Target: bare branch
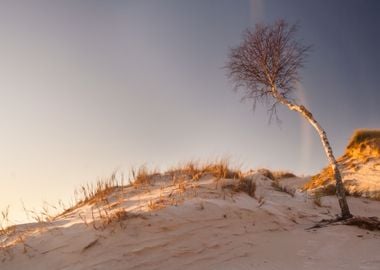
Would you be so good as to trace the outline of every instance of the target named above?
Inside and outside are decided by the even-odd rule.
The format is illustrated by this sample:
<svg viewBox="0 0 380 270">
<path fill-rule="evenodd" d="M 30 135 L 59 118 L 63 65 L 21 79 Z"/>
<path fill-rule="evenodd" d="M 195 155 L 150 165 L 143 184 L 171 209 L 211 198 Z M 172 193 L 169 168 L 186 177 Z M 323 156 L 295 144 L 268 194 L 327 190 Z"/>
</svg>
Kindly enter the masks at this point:
<svg viewBox="0 0 380 270">
<path fill-rule="evenodd" d="M 272 25 L 257 24 L 254 30 L 249 29 L 245 31 L 241 45 L 235 48 L 230 51 L 229 61 L 226 66 L 229 77 L 235 84 L 235 90 L 244 89 L 243 100 L 248 99 L 252 99 L 254 108 L 257 102 L 263 103 L 270 107 L 268 110 L 270 117 L 277 116 L 276 105 L 279 103 L 273 90 L 275 88 L 279 95 L 290 102 L 295 102 L 292 98 L 292 93 L 295 89 L 296 84 L 300 79 L 298 71 L 303 65 L 306 57 L 311 47 L 303 45 L 294 39 L 299 27 L 295 24 L 289 26 L 284 20 L 280 20 Z"/>
</svg>

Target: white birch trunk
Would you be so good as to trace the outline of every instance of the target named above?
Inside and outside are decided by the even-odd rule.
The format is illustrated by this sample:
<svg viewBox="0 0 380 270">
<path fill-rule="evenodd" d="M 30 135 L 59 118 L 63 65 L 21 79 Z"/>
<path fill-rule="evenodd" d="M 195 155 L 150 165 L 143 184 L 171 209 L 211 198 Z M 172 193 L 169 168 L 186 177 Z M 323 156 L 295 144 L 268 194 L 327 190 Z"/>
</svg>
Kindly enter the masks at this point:
<svg viewBox="0 0 380 270">
<path fill-rule="evenodd" d="M 321 140 L 323 147 L 328 159 L 333 172 L 333 174 L 336 184 L 336 193 L 339 203 L 341 210 L 342 215 L 342 219 L 346 219 L 352 217 L 347 202 L 345 193 L 345 189 L 343 184 L 341 175 L 339 170 L 338 165 L 329 142 L 325 131 L 314 118 L 312 114 L 303 106 L 294 104 L 279 94 L 276 88 L 272 87 L 272 92 L 275 98 L 282 104 L 288 107 L 290 110 L 299 112 L 316 130 Z"/>
</svg>

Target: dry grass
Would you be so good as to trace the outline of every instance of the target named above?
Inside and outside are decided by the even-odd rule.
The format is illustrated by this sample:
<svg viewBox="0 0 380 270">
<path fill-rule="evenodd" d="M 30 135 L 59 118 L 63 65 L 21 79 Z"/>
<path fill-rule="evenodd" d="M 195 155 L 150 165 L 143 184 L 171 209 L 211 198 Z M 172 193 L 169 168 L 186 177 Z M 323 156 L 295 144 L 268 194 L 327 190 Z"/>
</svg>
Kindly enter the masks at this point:
<svg viewBox="0 0 380 270">
<path fill-rule="evenodd" d="M 303 190 L 306 190 L 313 189 L 321 187 L 326 186 L 332 181 L 333 181 L 333 172 L 331 167 L 329 166 L 324 169 L 319 174 L 312 176 L 311 180 L 307 183 L 304 185 Z"/>
<path fill-rule="evenodd" d="M 123 186 L 123 183 L 119 183 L 117 178 L 116 177 L 116 173 L 112 173 L 111 177 L 98 180 L 95 184 L 87 184 L 82 186 L 79 190 L 79 196 L 83 197 L 79 201 L 79 203 L 88 203 L 92 204 L 98 202 L 104 201 L 107 197 L 110 194 L 118 187 Z"/>
<path fill-rule="evenodd" d="M 280 180 L 282 179 L 295 177 L 297 176 L 293 173 L 288 171 L 277 170 L 279 171 L 273 171 L 266 168 L 261 168 L 257 169 L 257 172 L 270 179 L 274 181 L 276 180 Z"/>
<path fill-rule="evenodd" d="M 185 175 L 189 177 L 192 181 L 198 181 L 202 177 L 206 175 L 211 175 L 218 179 L 222 179 L 226 178 L 233 179 L 238 179 L 243 177 L 243 173 L 238 169 L 233 169 L 231 168 L 227 159 L 221 159 L 216 161 L 208 162 L 203 162 L 203 163 L 192 161 L 186 163 L 186 164 L 170 169 L 167 173 L 173 177 L 180 175 Z"/>
<path fill-rule="evenodd" d="M 370 141 L 376 139 L 380 139 L 380 130 L 360 129 L 356 130 L 355 131 L 351 138 L 347 147 L 348 148 L 356 147 L 358 145 L 366 141 Z"/>
<path fill-rule="evenodd" d="M 111 224 L 122 220 L 130 215 L 125 212 L 123 208 L 119 208 L 118 210 L 113 210 L 114 207 L 121 205 L 124 200 L 124 188 L 128 186 L 124 186 L 124 177 L 122 173 L 120 177 L 117 176 L 115 171 L 110 177 L 101 179 L 94 184 L 85 184 L 75 191 L 75 197 L 73 206 L 67 208 L 60 214 L 52 218 L 54 219 L 60 217 L 86 204 L 92 205 L 91 212 L 91 219 L 82 214 L 79 214 L 85 225 L 92 225 L 97 230 L 106 228 L 108 224 Z M 131 174 L 132 179 L 129 180 L 131 187 L 138 188 L 145 185 L 149 185 L 153 184 L 152 177 L 157 174 L 155 171 L 149 171 L 145 166 L 141 166 L 138 170 L 132 169 Z M 116 202 L 110 203 L 110 197 L 112 194 L 117 200 Z"/>
<path fill-rule="evenodd" d="M 184 174 L 189 176 L 192 180 L 199 180 L 202 175 L 202 171 L 198 163 L 193 161 L 191 161 L 187 163 L 182 167 L 180 167 L 174 170 L 175 171 L 180 174 Z"/>
<path fill-rule="evenodd" d="M 149 210 L 153 211 L 156 210 L 161 209 L 163 205 L 161 201 L 156 201 L 150 200 L 152 201 L 149 201 L 147 205 L 149 209 Z"/>
<path fill-rule="evenodd" d="M 288 178 L 297 177 L 294 173 L 287 171 L 272 171 L 272 175 L 274 176 L 275 180 L 279 180 Z"/>
<path fill-rule="evenodd" d="M 217 178 L 218 179 L 226 178 L 231 179 L 238 179 L 242 178 L 242 172 L 238 169 L 231 169 L 229 165 L 228 160 L 224 159 L 223 159 L 216 162 L 207 163 L 202 167 L 201 171 L 205 174 L 210 174 Z"/>
<path fill-rule="evenodd" d="M 344 157 L 358 159 L 363 162 L 367 162 L 371 158 L 380 158 L 380 130 L 357 130 L 352 136 L 348 145 L 346 148 Z"/>
<path fill-rule="evenodd" d="M 254 198 L 256 198 L 256 189 L 257 185 L 255 180 L 248 176 L 246 177 L 240 176 L 240 178 L 228 179 L 227 179 L 221 183 L 221 186 L 222 190 L 227 189 L 228 189 L 234 192 L 243 192 Z M 220 182 L 220 181 L 216 181 L 217 185 L 217 189 Z"/>
<path fill-rule="evenodd" d="M 51 222 L 77 209 L 86 204 L 91 205 L 92 213 L 87 216 L 79 214 L 84 224 L 91 225 L 96 229 L 103 229 L 109 224 L 122 220 L 128 216 L 122 207 L 118 210 L 114 210 L 115 205 L 121 205 L 124 200 L 124 176 L 113 172 L 110 177 L 100 179 L 94 183 L 88 183 L 81 186 L 75 191 L 73 200 L 69 207 L 60 202 L 58 207 L 45 202 L 41 211 L 37 211 L 28 209 L 24 206 L 24 210 L 28 218 L 40 223 Z M 232 169 L 227 159 L 220 159 L 215 161 L 202 163 L 191 161 L 183 165 L 169 171 L 165 174 L 158 173 L 157 171 L 148 170 L 146 166 L 142 166 L 138 170 L 132 169 L 131 171 L 130 186 L 137 188 L 144 186 L 155 185 L 155 180 L 157 175 L 163 179 L 165 175 L 172 175 L 172 185 L 177 185 L 176 190 L 176 196 L 172 196 L 173 204 L 177 204 L 188 190 L 196 196 L 197 192 L 197 181 L 201 178 L 208 175 L 213 177 L 218 181 L 221 179 L 232 179 L 237 181 L 234 185 L 234 190 L 238 192 L 242 191 L 255 198 L 256 184 L 244 176 L 240 169 Z M 166 204 L 171 202 L 160 200 L 148 202 L 148 209 L 153 210 L 160 209 Z M 288 176 L 287 172 L 277 172 L 274 174 L 268 170 L 261 170 L 261 173 L 271 178 L 276 177 L 282 178 Z M 3 221 L 0 224 L 0 234 L 5 232 L 6 228 Z M 3 212 L 3 220 L 7 219 L 9 209 Z M 117 200 L 110 203 L 111 198 Z"/>
<path fill-rule="evenodd" d="M 125 186 L 124 181 L 124 174 L 117 175 L 116 172 L 112 173 L 110 177 L 101 179 L 94 184 L 85 184 L 75 191 L 74 196 L 74 201 L 73 206 L 67 208 L 60 214 L 52 218 L 54 219 L 60 217 L 73 211 L 86 204 L 92 205 L 91 219 L 85 216 L 80 214 L 80 217 L 86 225 L 92 224 L 95 229 L 104 229 L 106 225 L 110 224 L 127 216 L 123 209 L 119 209 L 117 213 L 112 209 L 118 205 L 121 205 L 124 200 L 124 188 L 131 186 L 137 189 L 143 186 L 154 184 L 154 176 L 161 175 L 155 171 L 149 171 L 146 166 L 142 166 L 138 169 L 131 169 L 131 177 L 129 181 L 129 185 Z M 110 203 L 110 195 L 118 200 L 116 202 Z M 42 216 L 46 216 L 47 211 L 43 211 Z M 40 213 L 37 217 L 41 217 Z"/>
<path fill-rule="evenodd" d="M 3 262 L 8 258 L 12 259 L 14 257 L 11 253 L 11 248 L 16 245 L 21 244 L 23 253 L 27 253 L 28 249 L 34 249 L 25 242 L 28 229 L 21 230 L 17 229 L 17 225 L 11 225 L 12 223 L 9 217 L 9 212 L 10 208 L 9 206 L 4 209 L 6 210 L 1 211 L 0 218 L 0 251 L 4 251 L 2 261 Z M 3 238 L 1 237 L 6 236 Z"/>
<path fill-rule="evenodd" d="M 380 130 L 369 130 L 364 129 L 360 130 L 356 130 L 352 136 L 345 151 L 344 155 L 337 160 L 339 164 L 341 172 L 347 170 L 352 170 L 357 171 L 360 167 L 360 165 L 368 162 L 375 159 L 380 158 Z M 327 166 L 318 174 L 312 177 L 311 180 L 302 188 L 305 190 L 313 189 L 334 184 L 333 173 L 331 167 Z M 326 187 L 326 189 L 330 189 L 330 187 Z"/>
<path fill-rule="evenodd" d="M 114 211 L 110 211 L 106 209 L 103 209 L 103 211 L 99 210 L 98 209 L 99 215 L 100 228 L 96 228 L 95 224 L 96 224 L 95 220 L 93 221 L 93 225 L 95 229 L 101 229 L 103 230 L 107 228 L 109 224 L 119 223 L 133 216 L 135 216 L 130 214 L 122 208 L 121 208 Z"/>
<path fill-rule="evenodd" d="M 131 170 L 132 180 L 133 178 L 132 185 L 136 188 L 137 188 L 143 185 L 151 185 L 152 183 L 152 175 L 157 174 L 157 172 L 151 171 L 148 170 L 146 166 L 142 166 L 137 170 L 133 169 Z"/>
<path fill-rule="evenodd" d="M 118 178 L 114 172 L 110 177 L 101 179 L 94 184 L 86 184 L 77 189 L 74 194 L 74 200 L 70 207 L 66 207 L 60 200 L 57 207 L 44 201 L 41 210 L 28 209 L 23 202 L 22 205 L 27 218 L 36 222 L 38 226 L 36 226 L 34 230 L 41 230 L 46 222 L 51 222 L 69 213 L 83 205 L 86 204 L 92 205 L 91 210 L 91 217 L 87 217 L 83 214 L 79 212 L 79 217 L 82 219 L 84 224 L 88 226 L 92 225 L 97 230 L 107 228 L 108 224 L 120 223 L 124 220 L 135 215 L 128 213 L 121 207 L 114 209 L 117 206 L 121 205 L 124 199 L 124 176 L 119 177 Z M 9 206 L 5 210 L 0 213 L 0 236 L 4 235 L 8 236 L 15 232 L 16 232 L 16 226 L 10 226 L 9 215 Z M 23 232 L 17 231 L 17 236 L 22 237 L 22 241 L 12 241 L 11 246 L 17 245 L 19 243 L 24 243 L 24 250 L 26 251 L 27 246 L 24 241 L 28 234 L 24 236 Z M 110 204 L 109 197 L 112 193 L 118 200 Z M 9 244 L 6 240 L 1 246 L 8 245 Z"/>
<path fill-rule="evenodd" d="M 3 210 L 1 211 L 0 216 L 0 236 L 4 235 L 8 235 L 12 234 L 15 230 L 16 227 L 10 223 L 12 223 L 9 217 L 10 206 L 8 206 Z"/>
<path fill-rule="evenodd" d="M 112 210 L 108 207 L 93 206 L 91 209 L 91 218 L 87 218 L 85 215 L 80 213 L 79 215 L 83 222 L 86 226 L 90 226 L 96 230 L 104 230 L 108 228 L 112 224 L 119 224 L 121 228 L 124 228 L 123 221 L 131 218 L 140 217 L 140 214 L 131 213 L 127 212 L 124 208 L 120 208 Z"/>
<path fill-rule="evenodd" d="M 275 180 L 275 176 L 273 175 L 272 171 L 269 170 L 265 168 L 261 168 L 257 170 L 257 172 L 268 178 L 272 180 Z"/>
<path fill-rule="evenodd" d="M 236 187 L 235 191 L 240 192 L 242 192 L 241 191 L 246 193 L 250 196 L 255 198 L 257 196 L 255 195 L 256 189 L 256 184 L 252 179 L 246 178 L 241 178 L 238 183 L 237 187 Z"/>
<path fill-rule="evenodd" d="M 118 178 L 115 171 L 110 177 L 106 178 L 99 179 L 95 184 L 90 184 L 88 183 L 82 186 L 74 192 L 74 201 L 71 206 L 66 208 L 59 214 L 53 217 L 52 220 L 71 212 L 76 209 L 86 204 L 98 204 L 100 203 L 105 204 L 109 204 L 108 197 L 110 195 L 114 192 L 118 190 L 123 194 L 124 182 L 124 178 L 123 174 Z"/>
</svg>

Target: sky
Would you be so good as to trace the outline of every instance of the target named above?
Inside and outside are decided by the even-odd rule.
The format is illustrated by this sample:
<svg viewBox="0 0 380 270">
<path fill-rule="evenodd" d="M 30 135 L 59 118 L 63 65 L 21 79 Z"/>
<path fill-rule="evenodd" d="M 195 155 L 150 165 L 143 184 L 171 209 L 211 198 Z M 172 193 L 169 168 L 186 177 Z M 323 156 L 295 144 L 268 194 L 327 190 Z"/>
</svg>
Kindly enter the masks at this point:
<svg viewBox="0 0 380 270">
<path fill-rule="evenodd" d="M 316 132 L 296 113 L 280 108 L 281 124 L 269 123 L 266 108 L 260 105 L 253 111 L 251 102 L 240 102 L 241 95 L 232 91 L 233 86 L 226 76 L 225 65 L 228 59 L 229 50 L 239 44 L 244 30 L 258 23 L 271 23 L 281 18 L 301 26 L 298 36 L 304 43 L 313 45 L 313 51 L 301 72 L 302 80 L 296 93 L 301 103 L 307 106 L 326 131 L 336 155 L 341 155 L 353 131 L 358 128 L 380 128 L 380 67 L 380 33 L 379 0 L 327 0 L 322 1 L 300 0 L 234 0 L 207 0 L 55 1 L 0 1 L 0 211 L 10 204 L 13 222 L 22 222 L 26 218 L 21 208 L 21 200 L 28 209 L 38 209 L 44 201 L 54 204 L 61 199 L 65 202 L 71 201 L 74 190 L 82 184 L 106 177 L 116 170 L 127 174 L 131 168 L 142 165 L 162 170 L 190 160 L 212 160 L 218 158 L 229 158 L 232 164 L 248 168 L 264 167 L 290 170 L 299 174 L 311 175 L 328 164 Z"/>
</svg>

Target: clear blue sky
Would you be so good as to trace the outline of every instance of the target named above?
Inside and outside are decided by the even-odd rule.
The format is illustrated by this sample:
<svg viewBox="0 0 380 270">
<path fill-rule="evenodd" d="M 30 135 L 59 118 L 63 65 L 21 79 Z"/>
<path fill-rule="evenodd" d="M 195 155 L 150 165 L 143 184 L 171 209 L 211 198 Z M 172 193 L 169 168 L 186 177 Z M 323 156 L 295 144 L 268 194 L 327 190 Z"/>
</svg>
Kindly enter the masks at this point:
<svg viewBox="0 0 380 270">
<path fill-rule="evenodd" d="M 306 43 L 314 45 L 314 50 L 302 72 L 303 80 L 298 94 L 326 130 L 336 154 L 341 155 L 353 130 L 357 128 L 380 128 L 380 117 L 380 52 L 380 1 L 373 0 L 311 1 L 304 0 L 228 1 L 197 0 L 73 1 L 13 1 L 0 1 L 0 126 L 0 210 L 9 204 L 15 209 L 18 220 L 22 219 L 17 209 L 21 199 L 30 207 L 38 207 L 43 200 L 53 203 L 59 199 L 68 200 L 78 185 L 109 175 L 116 167 L 127 173 L 131 166 L 146 164 L 150 167 L 163 169 L 191 159 L 205 160 L 220 157 L 230 157 L 233 162 L 243 164 L 245 168 L 267 167 L 277 169 L 286 169 L 305 174 L 315 173 L 327 163 L 317 136 L 296 113 L 280 109 L 282 125 L 269 124 L 266 109 L 259 106 L 254 114 L 249 103 L 240 103 L 240 96 L 232 91 L 223 69 L 230 48 L 239 44 L 242 31 L 258 22 L 272 22 L 279 18 L 300 23 L 299 37 Z"/>
</svg>

